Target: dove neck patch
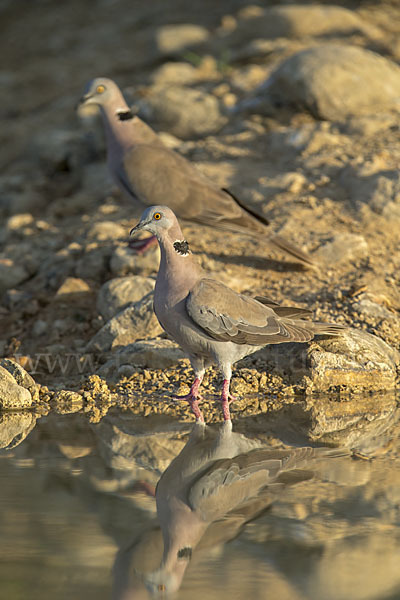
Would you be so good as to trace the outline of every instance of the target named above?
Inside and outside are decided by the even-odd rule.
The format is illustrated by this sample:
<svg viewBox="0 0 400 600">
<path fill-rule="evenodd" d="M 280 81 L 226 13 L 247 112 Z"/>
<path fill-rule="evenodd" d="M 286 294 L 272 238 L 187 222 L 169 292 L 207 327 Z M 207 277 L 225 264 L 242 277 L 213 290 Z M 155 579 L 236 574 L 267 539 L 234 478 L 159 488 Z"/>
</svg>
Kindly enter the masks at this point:
<svg viewBox="0 0 400 600">
<path fill-rule="evenodd" d="M 121 111 L 117 112 L 117 117 L 120 121 L 124 121 L 132 119 L 134 116 L 134 115 L 131 110 L 127 110 L 125 111 Z"/>
<path fill-rule="evenodd" d="M 188 241 L 184 240 L 180 241 L 178 240 L 173 243 L 173 246 L 176 252 L 180 255 L 184 257 L 185 257 L 189 255 L 189 246 Z"/>
<path fill-rule="evenodd" d="M 192 556 L 192 548 L 190 547 L 186 547 L 182 548 L 178 551 L 177 556 L 178 559 L 182 559 L 191 560 Z"/>
</svg>

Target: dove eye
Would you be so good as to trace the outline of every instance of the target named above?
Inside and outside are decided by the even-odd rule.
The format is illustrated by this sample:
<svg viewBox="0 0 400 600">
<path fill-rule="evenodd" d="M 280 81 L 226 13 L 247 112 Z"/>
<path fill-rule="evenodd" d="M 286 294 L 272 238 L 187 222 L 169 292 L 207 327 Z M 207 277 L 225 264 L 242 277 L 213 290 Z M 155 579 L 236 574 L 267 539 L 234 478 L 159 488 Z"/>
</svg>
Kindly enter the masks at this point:
<svg viewBox="0 0 400 600">
<path fill-rule="evenodd" d="M 156 220 L 160 220 L 161 218 L 161 213 L 156 213 L 153 215 L 153 219 Z"/>
<path fill-rule="evenodd" d="M 103 85 L 99 85 L 98 87 L 97 85 L 96 92 L 100 94 L 104 92 L 105 91 L 105 87 Z"/>
<path fill-rule="evenodd" d="M 161 592 L 165 592 L 166 588 L 167 587 L 163 584 L 159 584 L 158 587 L 158 591 Z"/>
</svg>

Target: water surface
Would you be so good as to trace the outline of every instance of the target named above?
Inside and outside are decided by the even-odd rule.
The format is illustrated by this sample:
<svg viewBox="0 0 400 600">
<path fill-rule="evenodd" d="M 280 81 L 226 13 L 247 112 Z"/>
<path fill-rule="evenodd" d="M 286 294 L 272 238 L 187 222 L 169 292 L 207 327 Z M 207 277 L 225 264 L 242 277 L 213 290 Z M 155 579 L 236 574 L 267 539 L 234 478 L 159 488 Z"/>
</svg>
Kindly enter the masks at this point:
<svg viewBox="0 0 400 600">
<path fill-rule="evenodd" d="M 96 424 L 90 424 L 84 414 L 35 416 L 30 413 L 9 413 L 0 415 L 0 466 L 1 598 L 41 600 L 58 599 L 149 598 L 149 582 L 160 565 L 164 547 L 153 493 L 160 476 L 184 447 L 192 424 L 139 418 L 117 411 Z M 398 414 L 375 435 L 356 435 L 362 456 L 358 458 L 345 457 L 320 461 L 315 478 L 284 486 L 247 505 L 246 511 L 229 514 L 210 527 L 193 550 L 174 598 L 195 600 L 199 599 L 274 598 L 297 600 L 400 599 L 400 452 Z M 283 447 L 281 440 L 251 430 L 250 425 L 245 435 L 263 448 Z M 163 584 L 157 593 L 164 597 Z"/>
</svg>

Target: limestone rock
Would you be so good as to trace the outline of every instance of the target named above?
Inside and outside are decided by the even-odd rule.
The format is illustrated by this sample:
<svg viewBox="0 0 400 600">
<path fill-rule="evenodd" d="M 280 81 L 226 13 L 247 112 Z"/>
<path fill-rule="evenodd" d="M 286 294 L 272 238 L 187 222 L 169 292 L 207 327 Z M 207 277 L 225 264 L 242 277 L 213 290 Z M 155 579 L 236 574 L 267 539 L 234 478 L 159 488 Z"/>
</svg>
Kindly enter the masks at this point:
<svg viewBox="0 0 400 600">
<path fill-rule="evenodd" d="M 108 320 L 123 309 L 129 304 L 139 301 L 147 294 L 153 290 L 155 284 L 155 280 L 150 278 L 136 275 L 136 276 L 114 278 L 105 283 L 100 290 L 97 299 L 97 309 L 104 319 Z"/>
<path fill-rule="evenodd" d="M 275 6 L 268 8 L 256 15 L 249 15 L 239 20 L 237 29 L 228 38 L 228 43 L 242 44 L 250 39 L 300 38 L 305 37 L 340 36 L 364 33 L 373 36 L 379 31 L 360 17 L 356 12 L 339 6 L 311 5 L 298 5 L 292 4 L 287 6 Z"/>
<path fill-rule="evenodd" d="M 4 368 L 0 366 L 0 409 L 18 409 L 30 407 L 32 404 L 32 396 L 28 390 L 17 383 L 11 374 Z"/>
<path fill-rule="evenodd" d="M 134 252 L 127 246 L 117 246 L 113 252 L 110 261 L 110 267 L 111 273 L 115 276 L 122 276 L 130 274 L 136 274 L 147 275 L 155 272 L 160 259 L 160 251 L 158 245 L 152 248 L 151 248 L 143 254 L 138 254 Z"/>
<path fill-rule="evenodd" d="M 13 360 L 6 358 L 2 358 L 0 361 L 0 365 L 3 369 L 7 370 L 14 379 L 17 384 L 27 389 L 30 393 L 33 399 L 37 400 L 38 396 L 38 391 L 39 387 L 36 383 L 31 375 L 17 362 Z"/>
<path fill-rule="evenodd" d="M 106 352 L 119 346 L 124 346 L 140 339 L 150 338 L 156 336 L 162 331 L 153 310 L 153 293 L 151 292 L 140 301 L 130 305 L 109 320 L 96 334 L 88 344 L 87 350 L 96 350 L 102 352 Z"/>
<path fill-rule="evenodd" d="M 122 226 L 112 221 L 101 221 L 93 224 L 90 228 L 87 233 L 87 237 L 90 239 L 94 239 L 98 241 L 116 240 L 117 239 L 127 237 L 128 231 Z"/>
<path fill-rule="evenodd" d="M 165 369 L 175 365 L 186 356 L 176 343 L 170 340 L 156 338 L 158 339 L 143 340 L 130 344 L 113 354 L 113 357 L 103 365 L 99 371 L 100 377 L 109 377 L 118 372 L 119 375 L 130 376 L 121 369 L 126 366 L 150 368 L 151 369 Z"/>
<path fill-rule="evenodd" d="M 175 86 L 155 86 L 146 98 L 137 102 L 140 109 L 139 115 L 152 124 L 156 130 L 164 130 L 182 139 L 190 139 L 204 136 L 219 131 L 227 120 L 221 113 L 218 100 L 211 95 L 199 90 L 173 85 Z"/>
<path fill-rule="evenodd" d="M 267 346 L 257 354 L 265 360 L 268 365 L 273 365 L 275 372 L 279 373 L 287 384 L 296 385 L 307 394 L 335 392 L 348 394 L 389 390 L 395 388 L 397 367 L 400 363 L 400 353 L 379 338 L 362 330 L 353 329 L 349 328 L 340 336 L 325 339 L 319 338 L 309 344 L 284 344 L 277 346 Z"/>
<path fill-rule="evenodd" d="M 199 44 L 207 40 L 209 36 L 209 33 L 207 29 L 199 25 L 191 24 L 172 24 L 170 25 L 165 25 L 159 28 L 156 33 L 156 43 L 160 51 L 164 54 L 173 54 L 184 50 L 185 48 Z"/>
<path fill-rule="evenodd" d="M 181 85 L 187 85 L 193 83 L 197 78 L 197 71 L 195 67 L 189 63 L 185 62 L 167 62 L 158 68 L 152 75 L 152 82 L 157 85 L 164 85 L 174 83 Z"/>
<path fill-rule="evenodd" d="M 278 67 L 258 90 L 259 99 L 242 104 L 252 110 L 263 112 L 263 105 L 266 112 L 283 105 L 310 111 L 316 118 L 341 121 L 354 114 L 373 114 L 380 110 L 400 107 L 400 67 L 393 62 L 373 52 L 358 47 L 330 44 L 305 49 L 291 56 Z"/>
</svg>

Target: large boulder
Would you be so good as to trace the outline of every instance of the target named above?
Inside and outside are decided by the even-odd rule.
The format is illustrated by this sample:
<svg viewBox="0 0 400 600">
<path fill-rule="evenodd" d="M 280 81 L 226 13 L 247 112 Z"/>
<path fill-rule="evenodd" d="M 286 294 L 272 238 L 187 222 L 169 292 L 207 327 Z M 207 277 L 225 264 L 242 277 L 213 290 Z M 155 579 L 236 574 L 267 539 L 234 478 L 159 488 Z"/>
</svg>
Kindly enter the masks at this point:
<svg viewBox="0 0 400 600">
<path fill-rule="evenodd" d="M 400 67 L 393 62 L 371 51 L 357 47 L 333 44 L 325 44 L 306 49 L 296 53 L 282 63 L 259 89 L 255 99 L 246 102 L 242 105 L 257 112 L 269 112 L 283 105 L 297 109 L 310 111 L 316 118 L 341 121 L 352 115 L 373 114 L 380 110 L 400 108 Z"/>
</svg>

